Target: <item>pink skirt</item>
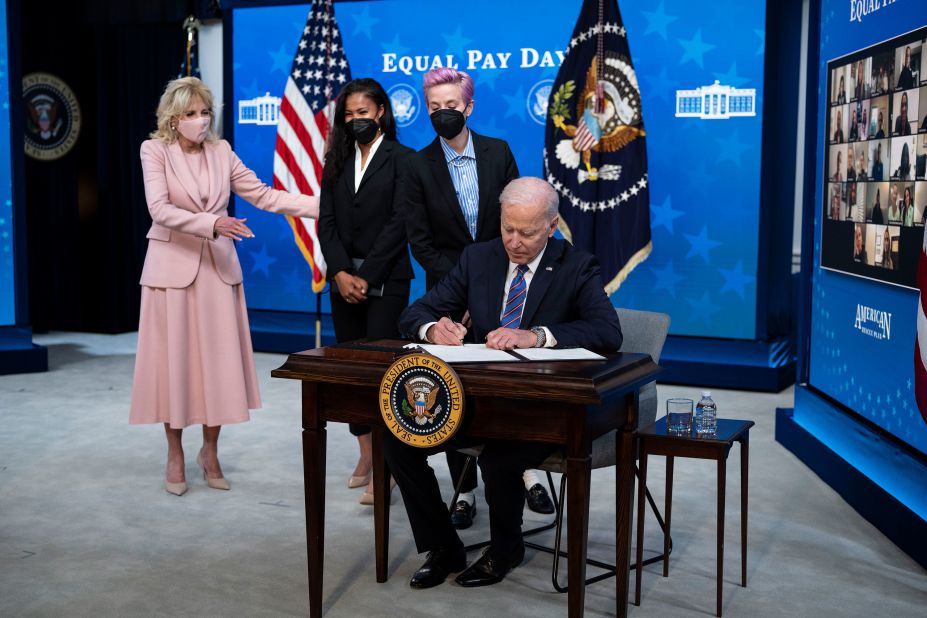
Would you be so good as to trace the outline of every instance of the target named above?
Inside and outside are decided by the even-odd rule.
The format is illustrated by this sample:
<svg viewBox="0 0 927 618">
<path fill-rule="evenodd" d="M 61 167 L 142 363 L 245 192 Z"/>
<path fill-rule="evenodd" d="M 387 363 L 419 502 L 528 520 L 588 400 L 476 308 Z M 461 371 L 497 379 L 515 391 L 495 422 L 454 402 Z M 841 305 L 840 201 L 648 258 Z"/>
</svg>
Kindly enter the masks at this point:
<svg viewBox="0 0 927 618">
<path fill-rule="evenodd" d="M 191 285 L 182 289 L 142 287 L 138 343 L 129 423 L 133 424 L 168 423 L 171 428 L 179 429 L 195 424 L 214 426 L 249 421 L 249 409 L 261 408 L 261 401 L 253 356 L 246 307 L 242 285 L 228 285 L 219 276 L 209 250 L 203 254 L 197 277 Z"/>
</svg>

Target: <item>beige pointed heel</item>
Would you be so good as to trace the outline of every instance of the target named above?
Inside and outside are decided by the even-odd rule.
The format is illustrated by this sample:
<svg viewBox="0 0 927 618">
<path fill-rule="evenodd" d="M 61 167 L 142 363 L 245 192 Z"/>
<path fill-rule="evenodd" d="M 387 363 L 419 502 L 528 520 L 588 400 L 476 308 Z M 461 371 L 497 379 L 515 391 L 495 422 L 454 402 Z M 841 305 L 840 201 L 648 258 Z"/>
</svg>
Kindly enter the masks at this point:
<svg viewBox="0 0 927 618">
<path fill-rule="evenodd" d="M 174 483 L 165 481 L 165 488 L 167 492 L 173 495 L 180 496 L 184 495 L 188 489 L 186 482 Z"/>
<path fill-rule="evenodd" d="M 372 473 L 368 472 L 366 476 L 350 476 L 348 483 L 348 488 L 352 489 L 361 487 L 365 486 L 369 483 L 371 479 Z"/>
<path fill-rule="evenodd" d="M 370 492 L 365 491 L 362 495 L 359 501 L 359 504 L 367 506 L 374 506 L 374 494 Z M 391 476 L 390 483 L 390 493 L 392 490 L 396 485 L 396 481 Z"/>
<path fill-rule="evenodd" d="M 209 478 L 207 474 L 204 462 L 202 456 L 202 449 L 197 456 L 197 462 L 203 470 L 204 479 L 206 480 L 207 484 L 210 488 L 222 490 L 230 490 L 230 483 L 223 477 L 215 478 Z"/>
</svg>

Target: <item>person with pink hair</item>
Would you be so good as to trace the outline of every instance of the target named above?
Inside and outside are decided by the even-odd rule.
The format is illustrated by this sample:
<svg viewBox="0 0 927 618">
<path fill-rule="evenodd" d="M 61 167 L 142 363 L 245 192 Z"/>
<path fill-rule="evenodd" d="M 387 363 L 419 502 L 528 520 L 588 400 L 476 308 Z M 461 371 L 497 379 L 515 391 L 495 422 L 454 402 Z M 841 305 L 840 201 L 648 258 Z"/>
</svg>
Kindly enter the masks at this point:
<svg viewBox="0 0 927 618">
<path fill-rule="evenodd" d="M 506 185 L 520 175 L 509 144 L 502 140 L 477 134 L 467 125 L 475 107 L 473 79 L 466 72 L 450 67 L 439 67 L 428 71 L 423 78 L 424 97 L 437 138 L 433 142 L 408 159 L 404 186 L 405 200 L 402 209 L 405 214 L 407 233 L 413 255 L 426 272 L 426 287 L 430 290 L 455 266 L 463 250 L 472 243 L 499 238 L 501 220 L 499 196 Z M 459 499 L 451 515 L 453 525 L 460 530 L 470 527 L 476 512 L 474 492 L 477 485 L 475 465 L 464 471 L 465 456 L 453 450 L 448 450 L 447 460 L 455 486 L 463 475 Z M 553 513 L 553 504 L 532 470 L 524 475 L 529 508 L 541 513 Z M 449 317 L 466 325 L 470 315 L 463 314 Z"/>
</svg>

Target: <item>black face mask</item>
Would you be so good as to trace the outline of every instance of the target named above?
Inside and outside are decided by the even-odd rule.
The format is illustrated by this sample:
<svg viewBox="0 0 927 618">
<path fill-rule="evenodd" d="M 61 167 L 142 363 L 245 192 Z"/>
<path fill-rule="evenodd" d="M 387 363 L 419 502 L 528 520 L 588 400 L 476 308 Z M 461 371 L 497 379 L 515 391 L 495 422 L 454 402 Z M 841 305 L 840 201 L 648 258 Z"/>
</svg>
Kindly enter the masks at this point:
<svg viewBox="0 0 927 618">
<path fill-rule="evenodd" d="M 465 116 L 460 110 L 445 108 L 434 111 L 430 116 L 433 127 L 438 135 L 447 140 L 454 138 L 461 132 L 464 127 L 466 120 Z"/>
<path fill-rule="evenodd" d="M 371 142 L 376 138 L 379 127 L 377 120 L 365 118 L 358 118 L 346 123 L 346 130 L 359 144 L 367 144 Z"/>
</svg>

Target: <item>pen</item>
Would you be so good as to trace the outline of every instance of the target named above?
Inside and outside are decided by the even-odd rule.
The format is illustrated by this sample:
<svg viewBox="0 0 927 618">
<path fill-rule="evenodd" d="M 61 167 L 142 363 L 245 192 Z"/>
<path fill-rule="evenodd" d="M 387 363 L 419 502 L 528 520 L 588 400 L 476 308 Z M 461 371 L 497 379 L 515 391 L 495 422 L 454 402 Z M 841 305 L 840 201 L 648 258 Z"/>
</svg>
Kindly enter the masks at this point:
<svg viewBox="0 0 927 618">
<path fill-rule="evenodd" d="M 450 315 L 446 313 L 445 316 L 449 320 L 456 326 L 461 326 L 463 325 L 459 323 L 452 319 Z M 464 340 L 464 339 L 460 337 L 459 341 L 462 345 Z"/>
</svg>

